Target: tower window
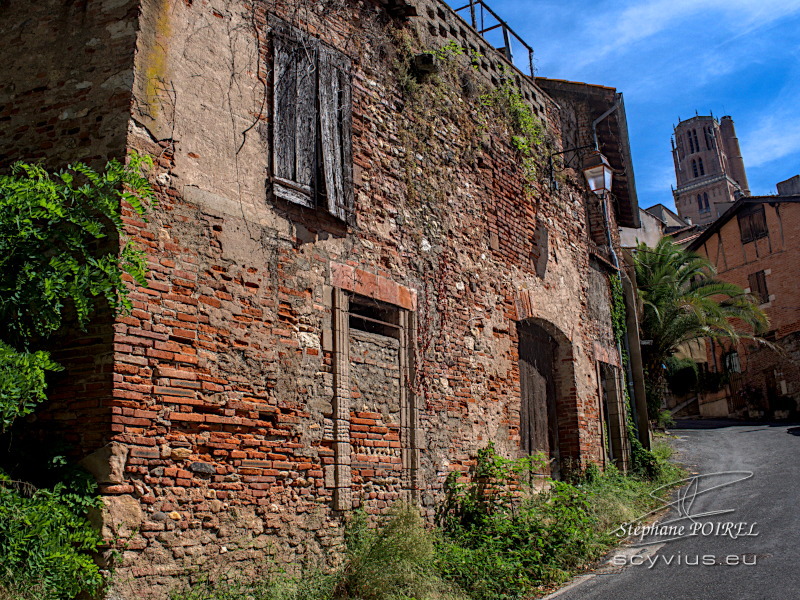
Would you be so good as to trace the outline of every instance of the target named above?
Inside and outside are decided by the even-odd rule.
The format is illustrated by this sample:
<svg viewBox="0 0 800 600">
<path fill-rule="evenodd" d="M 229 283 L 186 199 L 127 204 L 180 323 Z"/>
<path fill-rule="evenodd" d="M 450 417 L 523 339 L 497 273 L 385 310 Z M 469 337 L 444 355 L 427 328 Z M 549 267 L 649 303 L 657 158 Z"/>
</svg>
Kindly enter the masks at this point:
<svg viewBox="0 0 800 600">
<path fill-rule="evenodd" d="M 689 154 L 695 153 L 694 152 L 693 142 L 692 140 L 691 133 L 687 131 L 687 138 L 689 146 Z"/>
<path fill-rule="evenodd" d="M 702 158 L 698 158 L 698 160 L 699 172 L 701 176 L 705 174 L 704 169 L 703 161 Z"/>
<path fill-rule="evenodd" d="M 710 212 L 709 202 L 708 195 L 705 191 L 702 195 L 700 194 L 697 195 L 697 203 L 699 212 L 703 213 Z"/>
<path fill-rule="evenodd" d="M 695 150 L 696 151 L 700 151 L 700 148 L 697 133 L 695 128 L 692 132 Z"/>
<path fill-rule="evenodd" d="M 693 159 L 691 163 L 693 175 L 695 178 L 699 176 L 697 164 L 696 160 Z"/>
</svg>

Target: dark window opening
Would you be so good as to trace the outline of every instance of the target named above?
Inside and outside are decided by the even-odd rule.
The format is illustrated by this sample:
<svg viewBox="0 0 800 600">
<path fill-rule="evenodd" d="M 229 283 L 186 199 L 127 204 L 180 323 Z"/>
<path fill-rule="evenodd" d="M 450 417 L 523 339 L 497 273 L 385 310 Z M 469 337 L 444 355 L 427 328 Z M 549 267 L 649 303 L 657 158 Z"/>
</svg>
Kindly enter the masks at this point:
<svg viewBox="0 0 800 600">
<path fill-rule="evenodd" d="M 710 212 L 710 208 L 707 191 L 702 194 L 697 194 L 697 203 L 699 212 L 703 213 L 706 212 Z"/>
<path fill-rule="evenodd" d="M 705 174 L 703 161 L 702 158 L 698 158 L 698 162 L 699 170 L 701 176 Z"/>
<path fill-rule="evenodd" d="M 355 295 L 350 298 L 349 307 L 349 328 L 397 338 L 402 328 L 399 314 L 401 309 L 370 298 Z"/>
<path fill-rule="evenodd" d="M 761 270 L 748 276 L 749 285 L 751 292 L 751 294 L 757 298 L 761 304 L 769 302 L 769 293 L 767 288 L 765 271 Z"/>
<path fill-rule="evenodd" d="M 695 178 L 699 176 L 697 164 L 696 160 L 693 159 L 691 164 L 692 166 L 693 177 L 695 177 Z"/>
<path fill-rule="evenodd" d="M 738 352 L 732 351 L 723 356 L 723 361 L 725 372 L 730 373 L 741 373 L 741 367 Z"/>
<path fill-rule="evenodd" d="M 742 209 L 737 217 L 740 229 L 741 239 L 742 243 L 747 243 L 755 240 L 767 236 L 768 232 L 764 208 L 761 204 L 747 206 Z"/>
</svg>

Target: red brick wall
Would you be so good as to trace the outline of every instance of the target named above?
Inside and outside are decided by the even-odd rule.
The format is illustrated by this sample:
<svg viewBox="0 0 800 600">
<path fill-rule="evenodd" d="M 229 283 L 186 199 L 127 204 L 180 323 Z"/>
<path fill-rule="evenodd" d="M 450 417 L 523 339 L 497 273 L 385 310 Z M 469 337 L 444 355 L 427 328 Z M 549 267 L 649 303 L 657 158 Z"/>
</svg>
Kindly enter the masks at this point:
<svg viewBox="0 0 800 600">
<path fill-rule="evenodd" d="M 354 501 L 377 513 L 399 494 L 392 484 L 368 487 L 382 475 L 395 476 L 394 459 L 368 469 L 365 439 L 392 449 L 398 440 L 415 467 L 420 489 L 404 489 L 431 517 L 448 472 L 470 470 L 477 450 L 492 441 L 504 456 L 519 456 L 520 391 L 516 324 L 530 318 L 558 341 L 559 424 L 562 454 L 580 463 L 602 460 L 596 360 L 616 356 L 609 322 L 588 307 L 609 297 L 591 289 L 586 190 L 575 172 L 557 194 L 549 189 L 542 146 L 536 179 L 525 182 L 506 115 L 488 111 L 461 81 L 499 81 L 503 61 L 445 7 L 433 2 L 420 4 L 420 18 L 406 26 L 390 20 L 382 9 L 340 3 L 321 13 L 299 4 L 191 3 L 148 0 L 141 5 L 128 146 L 158 158 L 153 180 L 160 202 L 146 223 L 127 212 L 126 229 L 146 250 L 150 266 L 149 287 L 132 291 L 134 311 L 114 324 L 113 390 L 102 404 L 112 414 L 108 435 L 129 450 L 123 481 L 106 485 L 110 529 L 125 532 L 118 508 L 134 503 L 137 533 L 130 535 L 118 566 L 117 594 L 163 597 L 174 576 L 190 568 L 246 570 L 264 562 L 295 563 L 315 555 L 326 557 L 340 540 L 340 515 L 332 509 L 339 457 L 334 438 L 336 385 L 332 288 L 336 286 L 413 312 L 413 419 L 399 429 L 392 414 L 351 404 L 348 414 Z M 270 42 L 267 9 L 345 52 L 353 61 L 353 128 L 355 223 L 349 228 L 326 214 L 277 201 L 266 193 L 270 150 Z M 452 38 L 484 53 L 477 74 L 464 59 L 449 60 L 434 79 L 410 85 L 398 75 L 406 43 L 418 51 L 438 48 Z M 551 140 L 559 136 L 557 108 L 534 84 L 515 74 Z"/>
<path fill-rule="evenodd" d="M 786 394 L 795 400 L 800 399 L 800 374 L 792 354 L 794 334 L 800 331 L 800 292 L 797 287 L 797 266 L 800 259 L 800 204 L 792 202 L 763 203 L 769 235 L 742 245 L 738 221 L 735 217 L 729 221 L 697 251 L 709 258 L 718 270 L 719 277 L 745 288 L 750 287 L 748 275 L 764 270 L 770 301 L 762 305 L 770 320 L 770 331 L 774 331 L 774 341 L 779 345 L 788 345 L 789 351 L 782 356 L 769 349 L 756 347 L 748 342 L 740 346 L 739 351 L 745 382 L 753 388 L 762 410 L 770 410 L 767 399 L 768 379 L 774 379 L 781 394 L 780 381 L 786 381 Z M 717 364 L 722 367 L 721 356 L 729 347 L 722 346 L 717 349 Z"/>
</svg>

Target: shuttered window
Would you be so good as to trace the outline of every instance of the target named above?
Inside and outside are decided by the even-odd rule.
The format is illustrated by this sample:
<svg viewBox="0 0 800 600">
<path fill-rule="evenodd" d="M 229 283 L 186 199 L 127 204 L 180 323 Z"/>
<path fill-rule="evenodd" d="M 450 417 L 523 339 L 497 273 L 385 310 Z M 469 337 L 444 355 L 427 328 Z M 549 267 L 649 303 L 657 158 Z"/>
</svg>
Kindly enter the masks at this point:
<svg viewBox="0 0 800 600">
<path fill-rule="evenodd" d="M 748 275 L 749 286 L 752 293 L 759 301 L 762 304 L 769 302 L 769 294 L 766 283 L 766 274 L 764 270 Z"/>
<path fill-rule="evenodd" d="M 740 229 L 742 243 L 747 243 L 766 236 L 768 232 L 767 228 L 764 207 L 760 204 L 744 207 L 737 216 Z"/>
<path fill-rule="evenodd" d="M 282 23 L 273 26 L 274 83 L 273 88 L 273 135 L 272 146 L 273 192 L 279 198 L 311 208 L 321 207 L 343 221 L 353 213 L 352 169 L 352 104 L 350 74 L 350 60 L 342 54 L 288 24 Z"/>
</svg>

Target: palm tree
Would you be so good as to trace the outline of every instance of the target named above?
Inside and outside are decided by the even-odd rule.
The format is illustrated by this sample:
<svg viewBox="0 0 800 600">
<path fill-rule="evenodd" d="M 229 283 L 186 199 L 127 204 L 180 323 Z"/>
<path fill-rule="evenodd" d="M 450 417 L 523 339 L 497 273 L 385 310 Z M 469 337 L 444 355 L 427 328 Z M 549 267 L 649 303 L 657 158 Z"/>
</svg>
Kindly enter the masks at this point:
<svg viewBox="0 0 800 600">
<path fill-rule="evenodd" d="M 654 249 L 640 243 L 635 254 L 635 273 L 643 308 L 641 320 L 642 339 L 651 340 L 651 344 L 642 347 L 643 362 L 648 381 L 648 408 L 651 415 L 658 414 L 665 387 L 664 364 L 684 343 L 705 338 L 725 338 L 735 343 L 742 339 L 760 340 L 758 334 L 768 328 L 768 317 L 758 306 L 758 301 L 739 286 L 716 278 L 716 270 L 707 259 L 680 247 L 669 238 L 662 238 Z"/>
</svg>

